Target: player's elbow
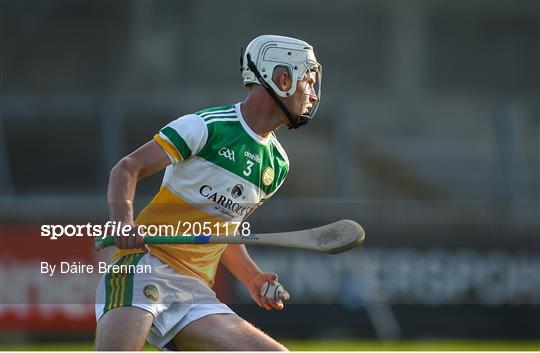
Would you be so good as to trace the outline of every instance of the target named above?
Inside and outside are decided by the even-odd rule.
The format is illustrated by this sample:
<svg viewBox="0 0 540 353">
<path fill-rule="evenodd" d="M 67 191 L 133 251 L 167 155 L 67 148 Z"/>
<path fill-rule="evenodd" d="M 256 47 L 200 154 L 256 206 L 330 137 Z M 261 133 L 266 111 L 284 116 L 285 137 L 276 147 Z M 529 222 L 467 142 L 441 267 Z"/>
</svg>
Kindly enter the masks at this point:
<svg viewBox="0 0 540 353">
<path fill-rule="evenodd" d="M 110 176 L 112 178 L 118 175 L 128 175 L 137 178 L 140 171 L 139 167 L 135 160 L 129 156 L 125 156 L 111 169 Z"/>
</svg>

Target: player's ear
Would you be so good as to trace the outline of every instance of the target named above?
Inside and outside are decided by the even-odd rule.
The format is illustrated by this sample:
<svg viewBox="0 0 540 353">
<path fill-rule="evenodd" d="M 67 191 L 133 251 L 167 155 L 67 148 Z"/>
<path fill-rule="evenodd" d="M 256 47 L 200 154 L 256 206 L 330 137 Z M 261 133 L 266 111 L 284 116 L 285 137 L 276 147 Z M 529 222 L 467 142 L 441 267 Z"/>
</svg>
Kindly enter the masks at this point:
<svg viewBox="0 0 540 353">
<path fill-rule="evenodd" d="M 281 66 L 277 66 L 274 70 L 273 77 L 274 82 L 281 91 L 286 91 L 290 90 L 292 81 L 291 78 L 289 71 L 286 67 Z"/>
</svg>

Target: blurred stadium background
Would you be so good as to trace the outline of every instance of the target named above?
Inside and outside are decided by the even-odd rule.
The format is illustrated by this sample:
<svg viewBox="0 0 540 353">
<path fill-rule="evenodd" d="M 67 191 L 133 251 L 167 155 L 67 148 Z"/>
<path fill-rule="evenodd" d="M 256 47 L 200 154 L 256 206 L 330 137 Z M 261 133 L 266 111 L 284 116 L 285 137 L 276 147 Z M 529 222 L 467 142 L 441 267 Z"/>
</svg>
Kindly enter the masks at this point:
<svg viewBox="0 0 540 353">
<path fill-rule="evenodd" d="M 222 299 L 233 306 L 239 314 L 296 349 L 540 349 L 540 88 L 540 3 L 536 1 L 153 1 L 5 1 L 0 2 L 1 73 L 0 88 L 0 251 L 0 349 L 90 349 L 95 325 L 92 306 L 97 276 L 46 277 L 39 274 L 39 260 L 97 261 L 88 239 L 40 240 L 40 224 L 84 223 L 106 219 L 106 187 L 109 170 L 121 156 L 149 140 L 157 130 L 175 117 L 204 108 L 242 101 L 244 94 L 239 75 L 239 52 L 253 37 L 265 33 L 297 36 L 313 44 L 323 67 L 323 100 L 317 118 L 300 131 L 279 131 L 278 135 L 291 159 L 291 174 L 279 193 L 250 219 L 257 232 L 281 231 L 311 227 L 343 218 L 352 218 L 364 225 L 368 236 L 364 247 L 340 256 L 270 249 L 249 249 L 252 255 L 266 271 L 276 271 L 295 299 L 282 313 L 268 313 L 253 305 L 229 274 L 221 270 L 216 288 Z M 159 187 L 161 174 L 143 181 L 137 193 L 137 208 L 142 207 Z"/>
</svg>

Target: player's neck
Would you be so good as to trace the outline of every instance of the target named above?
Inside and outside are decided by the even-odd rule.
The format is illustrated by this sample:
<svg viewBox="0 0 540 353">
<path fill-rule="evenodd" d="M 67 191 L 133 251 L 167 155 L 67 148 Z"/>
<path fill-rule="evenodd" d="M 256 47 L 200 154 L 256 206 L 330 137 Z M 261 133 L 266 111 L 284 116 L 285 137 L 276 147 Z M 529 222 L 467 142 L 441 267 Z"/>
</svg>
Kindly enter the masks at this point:
<svg viewBox="0 0 540 353">
<path fill-rule="evenodd" d="M 268 102 L 263 100 L 266 97 L 258 97 L 254 95 L 249 95 L 246 100 L 242 103 L 240 107 L 243 118 L 251 129 L 260 136 L 265 138 L 272 132 L 284 124 L 280 112 L 276 111 L 272 104 L 268 104 Z"/>
</svg>

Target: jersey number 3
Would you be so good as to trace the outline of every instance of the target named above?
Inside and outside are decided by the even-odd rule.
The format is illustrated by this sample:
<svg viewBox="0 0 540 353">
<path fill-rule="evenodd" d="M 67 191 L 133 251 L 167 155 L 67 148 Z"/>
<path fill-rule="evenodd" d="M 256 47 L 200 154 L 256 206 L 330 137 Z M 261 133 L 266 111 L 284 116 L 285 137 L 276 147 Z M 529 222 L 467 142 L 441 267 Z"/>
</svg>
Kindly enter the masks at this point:
<svg viewBox="0 0 540 353">
<path fill-rule="evenodd" d="M 252 166 L 255 164 L 251 161 L 249 160 L 247 160 L 247 166 L 245 170 L 244 169 L 243 173 L 245 176 L 249 176 L 250 175 L 252 171 Z"/>
</svg>

